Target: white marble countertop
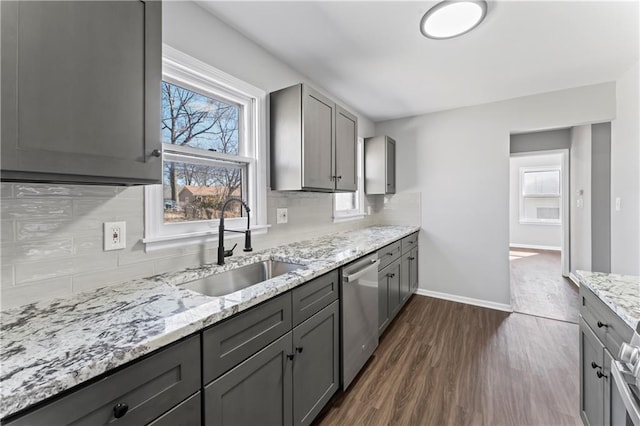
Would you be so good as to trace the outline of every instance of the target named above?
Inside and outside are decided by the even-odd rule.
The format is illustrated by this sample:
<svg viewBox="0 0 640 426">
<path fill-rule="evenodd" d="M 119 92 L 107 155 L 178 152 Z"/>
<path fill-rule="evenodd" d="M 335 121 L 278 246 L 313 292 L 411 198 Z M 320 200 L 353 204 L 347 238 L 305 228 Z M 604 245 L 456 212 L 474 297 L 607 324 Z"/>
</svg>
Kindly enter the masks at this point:
<svg viewBox="0 0 640 426">
<path fill-rule="evenodd" d="M 581 285 L 585 285 L 589 289 L 608 306 L 627 324 L 634 330 L 640 332 L 640 277 L 606 273 L 582 271 L 577 271 L 576 275 Z"/>
<path fill-rule="evenodd" d="M 407 226 L 378 226 L 355 231 L 344 232 L 261 251 L 248 256 L 227 258 L 225 266 L 210 264 L 169 274 L 164 274 L 79 294 L 69 298 L 39 302 L 0 312 L 0 419 L 200 330 L 234 314 L 275 296 L 420 229 Z M 223 297 L 209 297 L 175 286 L 180 284 L 247 264 L 270 259 L 302 264 L 306 267 Z"/>
</svg>

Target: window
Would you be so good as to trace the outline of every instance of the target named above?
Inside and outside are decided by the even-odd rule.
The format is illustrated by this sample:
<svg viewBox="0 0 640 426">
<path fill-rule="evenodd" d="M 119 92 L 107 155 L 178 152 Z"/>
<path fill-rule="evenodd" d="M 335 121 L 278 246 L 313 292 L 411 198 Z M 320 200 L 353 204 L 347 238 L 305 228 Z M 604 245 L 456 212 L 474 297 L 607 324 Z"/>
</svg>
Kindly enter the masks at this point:
<svg viewBox="0 0 640 426">
<path fill-rule="evenodd" d="M 264 92 L 164 45 L 163 52 L 162 112 L 162 132 L 163 184 L 145 188 L 145 242 L 147 250 L 216 239 L 222 204 L 230 197 L 240 198 L 246 201 L 251 209 L 250 217 L 252 229 L 266 229 L 266 177 L 264 109 L 266 96 Z M 246 214 L 239 203 L 233 203 L 225 210 L 225 225 L 229 228 L 246 228 Z"/>
<path fill-rule="evenodd" d="M 363 175 L 363 148 L 364 142 L 362 138 L 358 138 L 357 149 L 357 166 L 358 190 L 353 193 L 338 193 L 334 194 L 334 222 L 359 219 L 365 216 L 364 178 Z"/>
<path fill-rule="evenodd" d="M 520 223 L 527 224 L 561 224 L 560 208 L 561 204 L 561 185 L 560 168 L 556 167 L 547 167 L 545 168 L 520 168 Z"/>
</svg>

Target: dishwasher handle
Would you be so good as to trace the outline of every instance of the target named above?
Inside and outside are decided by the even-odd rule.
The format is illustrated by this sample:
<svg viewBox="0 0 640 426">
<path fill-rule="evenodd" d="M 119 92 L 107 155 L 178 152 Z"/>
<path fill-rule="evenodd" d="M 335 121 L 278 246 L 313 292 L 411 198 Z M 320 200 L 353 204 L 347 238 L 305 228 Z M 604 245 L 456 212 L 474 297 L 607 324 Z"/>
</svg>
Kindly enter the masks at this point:
<svg viewBox="0 0 640 426">
<path fill-rule="evenodd" d="M 350 282 L 355 280 L 359 278 L 368 272 L 370 269 L 377 268 L 379 263 L 380 263 L 379 259 L 375 259 L 377 260 L 371 260 L 371 263 L 365 267 L 356 272 L 355 273 L 343 276 L 344 281 L 346 282 Z"/>
<path fill-rule="evenodd" d="M 620 362 L 614 360 L 611 369 L 611 374 L 613 377 L 614 381 L 627 412 L 634 425 L 640 425 L 640 407 L 635 403 L 634 398 L 631 393 L 631 390 L 627 382 L 623 376 L 624 367 Z"/>
</svg>

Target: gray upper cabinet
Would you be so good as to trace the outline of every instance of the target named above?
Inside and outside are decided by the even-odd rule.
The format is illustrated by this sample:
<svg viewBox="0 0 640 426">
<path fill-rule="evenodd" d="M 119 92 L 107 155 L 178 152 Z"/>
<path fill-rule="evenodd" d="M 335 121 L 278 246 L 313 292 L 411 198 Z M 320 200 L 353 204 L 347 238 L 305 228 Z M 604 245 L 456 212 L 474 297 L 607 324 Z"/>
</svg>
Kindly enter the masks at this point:
<svg viewBox="0 0 640 426">
<path fill-rule="evenodd" d="M 336 177 L 336 191 L 355 192 L 357 189 L 357 120 L 356 116 L 350 113 L 340 106 L 336 105 L 335 159 Z"/>
<path fill-rule="evenodd" d="M 161 183 L 162 172 L 160 128 L 161 100 L 160 94 L 161 72 L 161 1 L 124 1 L 2 1 L 1 6 L 2 63 L 1 74 L 2 91 L 1 174 L 2 180 L 119 184 Z"/>
<path fill-rule="evenodd" d="M 300 190 L 321 192 L 352 191 L 357 189 L 356 145 L 357 141 L 357 118 L 331 100 L 307 85 L 298 84 L 270 94 L 271 139 L 271 188 L 275 190 Z"/>
<path fill-rule="evenodd" d="M 389 194 L 394 194 L 396 191 L 396 144 L 395 140 L 387 136 L 378 136 L 365 139 L 365 192 L 370 195 Z"/>
</svg>

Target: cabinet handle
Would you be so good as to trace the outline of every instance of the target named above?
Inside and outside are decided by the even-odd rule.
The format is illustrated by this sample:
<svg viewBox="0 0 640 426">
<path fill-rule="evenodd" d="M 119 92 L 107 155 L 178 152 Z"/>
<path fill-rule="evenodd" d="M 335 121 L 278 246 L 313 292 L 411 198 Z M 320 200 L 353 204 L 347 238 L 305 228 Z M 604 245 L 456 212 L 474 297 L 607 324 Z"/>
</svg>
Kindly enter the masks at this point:
<svg viewBox="0 0 640 426">
<path fill-rule="evenodd" d="M 301 353 L 303 352 L 303 347 L 297 347 L 295 348 L 296 352 Z"/>
<path fill-rule="evenodd" d="M 295 356 L 294 354 L 288 354 L 287 357 L 289 360 L 293 360 Z"/>
<path fill-rule="evenodd" d="M 408 259 L 413 261 L 414 259 L 415 261 L 415 257 L 408 257 Z"/>
<path fill-rule="evenodd" d="M 593 361 L 591 362 L 591 366 L 593 369 L 600 368 L 602 367 L 600 366 Z"/>
<path fill-rule="evenodd" d="M 124 416 L 127 412 L 129 408 L 127 404 L 125 403 L 118 403 L 114 406 L 113 411 L 115 419 L 116 418 L 120 418 Z"/>
<path fill-rule="evenodd" d="M 395 273 L 391 273 L 387 274 L 388 277 L 391 278 L 395 277 Z"/>
<path fill-rule="evenodd" d="M 603 374 L 601 370 L 598 370 L 596 373 L 597 377 L 600 378 L 607 378 L 607 377 L 604 373 Z"/>
<path fill-rule="evenodd" d="M 604 323 L 600 321 L 597 322 L 597 327 L 599 328 L 608 327 L 608 324 Z"/>
<path fill-rule="evenodd" d="M 161 155 L 162 155 L 160 150 L 159 149 L 155 149 L 151 152 L 151 156 L 156 157 L 161 157 Z"/>
<path fill-rule="evenodd" d="M 387 252 L 386 255 L 391 256 L 395 255 L 394 254 L 393 252 Z"/>
</svg>

